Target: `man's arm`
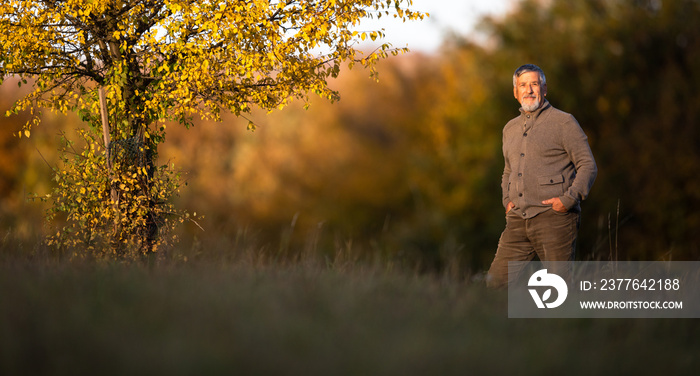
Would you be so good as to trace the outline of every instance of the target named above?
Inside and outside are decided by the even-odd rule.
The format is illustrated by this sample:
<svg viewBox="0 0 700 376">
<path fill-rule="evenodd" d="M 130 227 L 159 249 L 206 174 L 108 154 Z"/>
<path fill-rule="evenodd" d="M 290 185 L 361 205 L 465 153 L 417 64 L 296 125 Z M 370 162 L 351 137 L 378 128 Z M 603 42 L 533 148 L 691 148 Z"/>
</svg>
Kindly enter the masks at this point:
<svg viewBox="0 0 700 376">
<path fill-rule="evenodd" d="M 563 196 L 559 196 L 559 200 L 566 209 L 570 209 L 581 201 L 587 198 L 597 175 L 597 166 L 589 145 L 587 137 L 577 121 L 572 117 L 570 122 L 566 122 L 563 131 L 564 148 L 568 154 L 576 170 L 576 176 L 568 189 Z"/>
<path fill-rule="evenodd" d="M 506 210 L 506 213 L 515 206 L 512 202 L 509 197 L 509 185 L 511 169 L 510 163 L 505 149 L 505 131 L 503 137 L 503 144 L 504 168 L 502 176 L 501 186 L 502 190 L 502 203 Z"/>
</svg>

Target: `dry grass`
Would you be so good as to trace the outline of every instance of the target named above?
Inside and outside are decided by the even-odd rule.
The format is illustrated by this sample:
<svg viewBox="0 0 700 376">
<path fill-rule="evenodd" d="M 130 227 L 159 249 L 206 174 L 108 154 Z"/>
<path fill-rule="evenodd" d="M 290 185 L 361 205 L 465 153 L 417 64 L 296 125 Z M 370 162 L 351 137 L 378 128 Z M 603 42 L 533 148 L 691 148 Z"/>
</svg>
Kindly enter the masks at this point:
<svg viewBox="0 0 700 376">
<path fill-rule="evenodd" d="M 256 257 L 253 250 L 242 248 L 231 256 L 231 251 L 195 249 L 173 250 L 168 257 L 149 263 L 128 263 L 60 260 L 36 246 L 30 249 L 5 241 L 0 249 L 0 374 L 179 375 L 201 374 L 254 375 L 426 375 L 510 374 L 692 374 L 698 367 L 700 325 L 697 320 L 520 320 L 508 319 L 505 292 L 486 290 L 480 282 L 447 275 L 425 275 L 377 264 L 351 260 L 328 262 L 314 258 L 280 261 L 270 257 Z"/>
</svg>

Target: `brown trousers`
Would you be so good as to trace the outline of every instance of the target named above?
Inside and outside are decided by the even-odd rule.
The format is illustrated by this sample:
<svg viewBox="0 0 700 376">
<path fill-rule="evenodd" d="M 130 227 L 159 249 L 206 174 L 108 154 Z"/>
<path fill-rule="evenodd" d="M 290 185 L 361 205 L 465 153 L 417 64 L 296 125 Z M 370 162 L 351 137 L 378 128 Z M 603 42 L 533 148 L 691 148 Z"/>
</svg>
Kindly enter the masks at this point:
<svg viewBox="0 0 700 376">
<path fill-rule="evenodd" d="M 520 277 L 521 267 L 508 269 L 508 261 L 532 261 L 536 255 L 542 262 L 553 261 L 573 261 L 575 252 L 575 244 L 580 222 L 580 214 L 575 212 L 560 213 L 550 209 L 532 218 L 523 219 L 512 209 L 506 216 L 506 226 L 500 238 L 496 253 L 487 276 L 487 287 L 500 288 L 507 286 L 509 281 L 514 281 Z"/>
</svg>

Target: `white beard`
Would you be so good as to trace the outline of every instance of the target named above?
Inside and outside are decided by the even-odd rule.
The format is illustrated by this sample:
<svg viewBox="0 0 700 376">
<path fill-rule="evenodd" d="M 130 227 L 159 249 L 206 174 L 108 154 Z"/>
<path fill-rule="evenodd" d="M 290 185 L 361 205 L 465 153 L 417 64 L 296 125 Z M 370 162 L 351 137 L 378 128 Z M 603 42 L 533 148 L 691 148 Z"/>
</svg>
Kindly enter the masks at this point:
<svg viewBox="0 0 700 376">
<path fill-rule="evenodd" d="M 522 105 L 523 110 L 527 112 L 532 112 L 536 110 L 540 107 L 540 102 L 538 101 L 535 102 L 529 105 Z"/>
</svg>

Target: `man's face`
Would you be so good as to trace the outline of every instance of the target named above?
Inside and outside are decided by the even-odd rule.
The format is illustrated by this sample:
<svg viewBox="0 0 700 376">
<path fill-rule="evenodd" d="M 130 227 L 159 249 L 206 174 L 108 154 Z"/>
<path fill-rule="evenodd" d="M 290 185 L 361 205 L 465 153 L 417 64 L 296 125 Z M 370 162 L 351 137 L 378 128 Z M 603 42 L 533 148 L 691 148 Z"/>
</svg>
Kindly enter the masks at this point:
<svg viewBox="0 0 700 376">
<path fill-rule="evenodd" d="M 528 112 L 532 112 L 538 109 L 544 101 L 544 97 L 547 92 L 546 84 L 542 84 L 538 72 L 526 72 L 518 77 L 516 81 L 516 85 L 514 88 L 514 95 L 521 105 L 524 111 Z"/>
</svg>

